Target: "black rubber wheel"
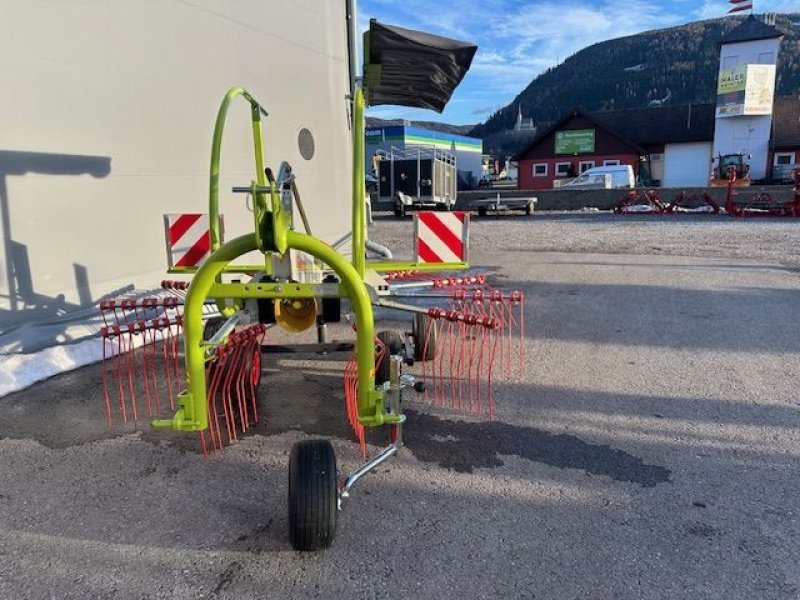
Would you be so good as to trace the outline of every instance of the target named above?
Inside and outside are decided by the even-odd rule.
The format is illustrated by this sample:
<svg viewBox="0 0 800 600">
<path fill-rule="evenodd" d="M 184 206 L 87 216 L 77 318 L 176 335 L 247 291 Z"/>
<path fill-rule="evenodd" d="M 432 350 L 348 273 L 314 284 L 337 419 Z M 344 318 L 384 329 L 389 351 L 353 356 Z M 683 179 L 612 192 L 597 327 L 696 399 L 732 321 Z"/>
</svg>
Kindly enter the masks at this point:
<svg viewBox="0 0 800 600">
<path fill-rule="evenodd" d="M 401 353 L 403 346 L 403 338 L 398 332 L 388 330 L 379 332 L 376 337 L 386 346 L 387 351 L 383 356 L 381 360 L 376 363 L 375 376 L 375 382 L 377 386 L 382 384 L 390 379 L 390 365 L 389 356 Z"/>
<path fill-rule="evenodd" d="M 214 316 L 204 322 L 202 339 L 206 342 L 210 340 L 224 324 L 228 320 L 222 316 Z"/>
<path fill-rule="evenodd" d="M 437 349 L 437 341 L 438 329 L 435 322 L 427 314 L 415 314 L 412 325 L 412 334 L 414 338 L 414 358 L 418 361 L 429 361 L 436 359 Z M 430 328 L 430 336 L 428 334 Z"/>
<path fill-rule="evenodd" d="M 479 207 L 478 212 L 479 216 L 483 217 L 487 216 L 488 212 L 486 208 L 482 207 Z"/>
<path fill-rule="evenodd" d="M 533 211 L 532 203 L 528 203 L 525 207 L 525 211 L 524 211 L 526 215 L 531 215 Z"/>
<path fill-rule="evenodd" d="M 311 551 L 329 547 L 333 540 L 336 532 L 338 510 L 336 457 L 330 442 L 326 440 L 309 440 L 294 444 L 289 458 L 289 478 L 288 507 L 289 537 L 292 547 L 299 551 Z"/>
</svg>

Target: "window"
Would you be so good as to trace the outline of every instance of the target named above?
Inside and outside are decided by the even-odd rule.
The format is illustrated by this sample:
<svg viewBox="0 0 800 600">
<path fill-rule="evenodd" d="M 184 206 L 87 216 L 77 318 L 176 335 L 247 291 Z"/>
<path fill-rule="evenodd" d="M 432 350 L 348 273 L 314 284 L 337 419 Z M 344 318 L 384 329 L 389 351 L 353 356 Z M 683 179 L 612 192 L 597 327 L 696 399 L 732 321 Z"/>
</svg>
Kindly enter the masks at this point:
<svg viewBox="0 0 800 600">
<path fill-rule="evenodd" d="M 738 56 L 734 55 L 732 56 L 727 56 L 723 58 L 723 62 L 722 69 L 730 69 L 738 66 Z"/>
<path fill-rule="evenodd" d="M 604 166 L 619 166 L 620 164 L 620 160 L 604 160 L 603 165 Z"/>
<path fill-rule="evenodd" d="M 775 64 L 775 52 L 765 52 L 763 53 L 759 53 L 758 60 L 758 64 Z"/>
<path fill-rule="evenodd" d="M 587 170 L 595 167 L 595 162 L 593 161 L 580 161 L 579 164 L 579 173 L 583 173 Z"/>
<path fill-rule="evenodd" d="M 794 164 L 795 158 L 795 154 L 792 152 L 784 152 L 782 153 L 775 153 L 774 158 L 774 165 L 787 165 Z"/>
<path fill-rule="evenodd" d="M 548 173 L 548 167 L 547 163 L 538 163 L 533 165 L 533 177 L 546 177 Z"/>
<path fill-rule="evenodd" d="M 560 162 L 555 164 L 555 177 L 566 177 L 570 176 L 570 172 L 572 166 L 570 162 Z"/>
</svg>

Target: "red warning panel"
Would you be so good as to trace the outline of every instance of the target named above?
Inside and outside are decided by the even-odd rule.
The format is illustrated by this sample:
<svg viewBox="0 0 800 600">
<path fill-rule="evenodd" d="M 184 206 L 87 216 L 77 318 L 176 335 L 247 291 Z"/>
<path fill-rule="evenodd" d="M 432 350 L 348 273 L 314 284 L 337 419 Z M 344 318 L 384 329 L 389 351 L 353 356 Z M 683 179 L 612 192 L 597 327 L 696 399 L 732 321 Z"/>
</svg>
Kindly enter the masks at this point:
<svg viewBox="0 0 800 600">
<path fill-rule="evenodd" d="M 445 263 L 466 262 L 468 258 L 468 247 L 469 213 L 462 211 L 444 212 L 420 211 L 415 214 L 415 252 L 417 262 L 432 263 Z"/>
<path fill-rule="evenodd" d="M 211 245 L 209 219 L 208 214 L 191 213 L 187 214 L 164 214 L 165 231 L 169 268 L 196 268 L 205 260 L 210 253 Z M 222 235 L 222 217 L 220 217 L 220 227 Z"/>
</svg>

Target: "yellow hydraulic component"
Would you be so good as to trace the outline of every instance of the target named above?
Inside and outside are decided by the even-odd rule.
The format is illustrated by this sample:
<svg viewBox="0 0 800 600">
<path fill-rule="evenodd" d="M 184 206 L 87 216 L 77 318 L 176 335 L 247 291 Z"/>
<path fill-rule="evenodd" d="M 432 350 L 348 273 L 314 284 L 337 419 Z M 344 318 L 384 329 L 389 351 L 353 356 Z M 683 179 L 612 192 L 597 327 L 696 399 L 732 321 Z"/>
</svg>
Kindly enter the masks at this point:
<svg viewBox="0 0 800 600">
<path fill-rule="evenodd" d="M 274 304 L 275 308 L 275 319 L 277 324 L 283 329 L 289 332 L 295 333 L 304 331 L 311 327 L 315 324 L 317 315 L 316 301 L 312 298 L 293 298 L 295 299 L 276 300 Z"/>
</svg>

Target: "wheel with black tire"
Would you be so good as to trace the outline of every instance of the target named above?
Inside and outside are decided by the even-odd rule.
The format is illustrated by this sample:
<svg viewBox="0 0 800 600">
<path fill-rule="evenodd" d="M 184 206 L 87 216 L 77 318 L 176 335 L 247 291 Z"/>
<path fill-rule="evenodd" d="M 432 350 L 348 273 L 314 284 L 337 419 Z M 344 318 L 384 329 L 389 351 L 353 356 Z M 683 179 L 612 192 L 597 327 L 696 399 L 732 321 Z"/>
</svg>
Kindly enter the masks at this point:
<svg viewBox="0 0 800 600">
<path fill-rule="evenodd" d="M 336 531 L 338 512 L 337 481 L 337 470 L 335 453 L 329 441 L 325 440 L 308 440 L 294 444 L 289 458 L 289 480 L 288 503 L 289 538 L 293 549 L 300 551 L 311 551 L 327 548 L 333 541 Z"/>
<path fill-rule="evenodd" d="M 533 208 L 532 203 L 529 202 L 525 207 L 525 211 L 524 211 L 526 215 L 531 215 L 533 211 Z"/>
<path fill-rule="evenodd" d="M 400 354 L 403 347 L 403 339 L 401 335 L 394 331 L 386 330 L 378 333 L 376 337 L 382 342 L 386 349 L 380 360 L 376 362 L 375 371 L 375 382 L 377 386 L 382 384 L 390 379 L 390 356 Z"/>
<path fill-rule="evenodd" d="M 438 330 L 435 322 L 428 314 L 414 314 L 412 325 L 412 334 L 414 338 L 414 359 L 420 361 L 429 361 L 435 359 L 437 352 L 437 342 Z"/>
<path fill-rule="evenodd" d="M 480 207 L 479 206 L 478 211 L 479 216 L 484 217 L 486 217 L 488 213 L 487 209 L 484 207 Z"/>
</svg>

